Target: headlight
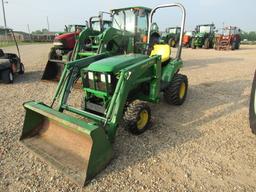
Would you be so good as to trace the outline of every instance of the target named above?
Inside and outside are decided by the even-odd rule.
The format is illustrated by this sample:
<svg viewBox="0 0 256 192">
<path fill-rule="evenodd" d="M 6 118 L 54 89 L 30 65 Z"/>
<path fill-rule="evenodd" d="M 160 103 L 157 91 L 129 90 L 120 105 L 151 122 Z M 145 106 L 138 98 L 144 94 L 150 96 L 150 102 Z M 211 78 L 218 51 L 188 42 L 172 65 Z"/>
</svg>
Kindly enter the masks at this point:
<svg viewBox="0 0 256 192">
<path fill-rule="evenodd" d="M 108 83 L 111 83 L 111 75 L 109 75 L 101 74 L 100 78 L 101 82 L 107 83 L 106 82 L 106 76 L 108 80 Z"/>
<path fill-rule="evenodd" d="M 101 82 L 107 83 L 106 82 L 106 75 L 105 74 L 101 74 L 100 78 Z"/>
<path fill-rule="evenodd" d="M 92 72 L 88 72 L 88 76 L 90 80 L 94 80 L 94 76 Z"/>
<path fill-rule="evenodd" d="M 61 42 L 54 42 L 53 45 L 56 46 L 63 46 L 63 43 Z"/>
<path fill-rule="evenodd" d="M 111 75 L 108 75 L 108 83 L 111 83 Z"/>
</svg>

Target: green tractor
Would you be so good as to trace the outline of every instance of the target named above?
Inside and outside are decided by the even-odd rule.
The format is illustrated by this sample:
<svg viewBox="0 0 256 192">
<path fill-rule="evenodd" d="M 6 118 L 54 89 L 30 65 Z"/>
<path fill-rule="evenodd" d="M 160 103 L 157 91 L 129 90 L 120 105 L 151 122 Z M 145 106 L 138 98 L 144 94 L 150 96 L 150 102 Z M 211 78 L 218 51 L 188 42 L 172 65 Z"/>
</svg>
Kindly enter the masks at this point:
<svg viewBox="0 0 256 192">
<path fill-rule="evenodd" d="M 79 45 L 89 44 L 91 45 L 91 40 L 92 40 L 101 33 L 110 27 L 113 21 L 107 20 L 103 20 L 103 14 L 110 14 L 106 12 L 100 12 L 99 16 L 94 16 L 89 19 L 89 27 L 86 27 L 83 31 L 79 29 L 79 32 L 65 34 L 58 36 L 54 43 L 54 47 L 51 50 L 47 64 L 42 77 L 42 80 L 51 80 L 58 81 L 63 71 L 65 63 L 79 58 L 81 55 L 77 56 L 80 52 L 81 46 Z M 96 49 L 93 48 L 97 46 L 92 44 L 92 49 L 89 51 L 95 53 Z M 66 48 L 65 49 L 62 47 L 69 47 L 68 49 Z"/>
<path fill-rule="evenodd" d="M 159 103 L 161 92 L 168 104 L 177 105 L 182 105 L 186 98 L 188 87 L 188 80 L 186 76 L 179 73 L 183 63 L 181 59 L 182 45 L 182 36 L 184 29 L 186 14 L 185 8 L 179 3 L 161 5 L 152 9 L 144 7 L 131 7 L 112 10 L 113 26 L 102 33 L 98 49 L 100 53 L 73 61 L 66 64 L 54 96 L 52 104 L 49 106 L 41 102 L 30 101 L 23 104 L 26 112 L 22 134 L 20 139 L 23 144 L 37 154 L 43 159 L 49 162 L 78 184 L 83 185 L 108 165 L 113 156 L 113 151 L 112 147 L 118 127 L 123 118 L 125 126 L 134 135 L 142 134 L 149 128 L 151 119 L 151 111 L 148 103 Z M 178 7 L 182 12 L 181 32 L 179 46 L 175 57 L 171 57 L 171 47 L 167 44 L 159 44 L 156 40 L 156 34 L 151 32 L 153 16 L 159 8 Z M 83 85 L 82 90 L 83 96 L 81 109 L 68 104 L 69 97 L 75 83 L 81 77 Z"/>
<path fill-rule="evenodd" d="M 207 49 L 212 48 L 214 47 L 215 35 L 215 30 L 216 28 L 214 24 L 206 24 L 202 25 L 198 25 L 195 30 L 196 32 L 196 33 L 192 40 L 191 47 L 193 49 L 200 48 L 204 47 L 203 48 Z"/>
<path fill-rule="evenodd" d="M 181 27 L 170 27 L 172 28 L 167 28 L 165 33 L 162 34 L 161 40 L 165 43 L 169 44 L 172 47 L 176 47 L 179 43 L 181 31 Z"/>
</svg>

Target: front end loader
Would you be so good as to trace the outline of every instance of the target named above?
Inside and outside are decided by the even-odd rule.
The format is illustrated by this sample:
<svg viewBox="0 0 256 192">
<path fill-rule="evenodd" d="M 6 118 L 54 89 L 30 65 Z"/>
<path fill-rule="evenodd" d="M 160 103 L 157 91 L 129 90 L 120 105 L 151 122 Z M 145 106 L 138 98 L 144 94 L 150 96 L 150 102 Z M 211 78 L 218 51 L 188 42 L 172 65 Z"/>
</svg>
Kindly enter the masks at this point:
<svg viewBox="0 0 256 192">
<path fill-rule="evenodd" d="M 89 26 L 83 30 L 78 32 L 70 33 L 63 34 L 55 38 L 54 45 L 50 52 L 48 61 L 43 74 L 42 79 L 43 80 L 55 81 L 59 81 L 62 71 L 63 73 L 64 65 L 68 62 L 77 59 L 78 50 L 85 44 L 88 46 L 92 42 L 87 42 L 96 37 L 111 26 L 111 21 L 107 20 L 103 20 L 103 13 L 107 12 L 100 12 L 99 16 L 95 16 L 90 18 L 89 22 Z M 97 43 L 90 51 L 86 56 L 89 56 L 97 54 Z M 76 38 L 77 35 L 77 40 Z"/>
<path fill-rule="evenodd" d="M 79 36 L 80 32 L 88 27 L 85 25 L 68 25 L 70 26 L 65 26 L 65 32 L 59 34 L 55 37 L 53 42 L 53 46 L 50 51 L 48 56 L 48 60 L 42 77 L 42 80 L 58 80 L 60 77 L 63 70 L 64 64 L 69 61 L 70 61 L 72 54 L 76 41 L 77 36 Z"/>
<path fill-rule="evenodd" d="M 149 128 L 151 116 L 151 112 L 148 102 L 158 103 L 162 92 L 167 103 L 180 106 L 185 101 L 188 87 L 188 80 L 186 76 L 178 73 L 183 65 L 181 58 L 182 46 L 182 37 L 184 30 L 186 14 L 185 8 L 179 3 L 161 5 L 152 9 L 144 7 L 131 7 L 112 10 L 113 18 L 113 26 L 108 30 L 110 34 L 105 34 L 109 39 L 108 44 L 101 44 L 102 53 L 92 56 L 79 59 L 66 64 L 54 96 L 52 104 L 48 106 L 41 102 L 30 101 L 24 104 L 26 112 L 23 130 L 20 140 L 27 147 L 34 152 L 41 158 L 52 164 L 78 184 L 82 186 L 108 165 L 113 156 L 112 146 L 115 139 L 118 126 L 123 118 L 126 127 L 131 133 L 136 135 L 141 134 Z M 159 8 L 178 7 L 182 11 L 181 34 L 176 57 L 171 57 L 171 47 L 167 44 L 161 44 L 153 38 L 151 29 L 154 14 Z M 76 81 L 81 78 L 83 85 L 82 108 L 76 108 L 68 103 L 71 91 Z M 114 55 L 110 52 L 118 52 L 122 50 L 123 54 Z M 119 38 L 111 40 L 115 33 Z M 116 40 L 122 41 L 118 45 Z"/>
</svg>

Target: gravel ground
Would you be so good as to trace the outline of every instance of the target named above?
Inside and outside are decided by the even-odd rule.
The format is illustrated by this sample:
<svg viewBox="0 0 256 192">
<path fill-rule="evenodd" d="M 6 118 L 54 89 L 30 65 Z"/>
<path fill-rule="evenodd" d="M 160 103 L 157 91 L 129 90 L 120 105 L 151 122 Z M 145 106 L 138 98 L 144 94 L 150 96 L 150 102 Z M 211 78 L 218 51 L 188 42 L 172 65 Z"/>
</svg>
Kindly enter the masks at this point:
<svg viewBox="0 0 256 192">
<path fill-rule="evenodd" d="M 51 45 L 26 45 L 20 47 L 26 69 L 26 74 L 22 76 L 17 76 L 14 85 L 0 85 L 0 191 L 80 191 L 226 191 L 256 191 L 256 141 L 255 136 L 251 134 L 248 122 L 248 107 L 251 82 L 256 65 L 256 46 L 244 46 L 238 51 L 218 52 L 214 50 L 198 50 L 184 49 L 183 56 L 185 65 L 181 72 L 188 76 L 190 85 L 187 100 L 183 106 L 177 107 L 169 106 L 164 102 L 152 106 L 153 114 L 155 121 L 150 130 L 139 136 L 133 136 L 125 131 L 120 126 L 114 147 L 115 157 L 108 167 L 94 178 L 86 187 L 80 188 L 66 178 L 59 172 L 36 157 L 18 142 L 22 130 L 24 115 L 23 102 L 30 100 L 39 100 L 50 104 L 56 85 L 51 83 L 41 82 L 40 80 L 47 58 L 47 54 Z M 8 50 L 15 50 L 11 46 Z"/>
</svg>

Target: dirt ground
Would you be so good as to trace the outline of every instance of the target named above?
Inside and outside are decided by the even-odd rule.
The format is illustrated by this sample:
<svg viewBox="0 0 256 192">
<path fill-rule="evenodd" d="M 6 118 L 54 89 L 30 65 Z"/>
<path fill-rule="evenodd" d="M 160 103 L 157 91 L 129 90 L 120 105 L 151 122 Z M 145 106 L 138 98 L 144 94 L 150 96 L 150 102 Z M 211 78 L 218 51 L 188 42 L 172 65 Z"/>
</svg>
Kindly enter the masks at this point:
<svg viewBox="0 0 256 192">
<path fill-rule="evenodd" d="M 163 101 L 157 105 L 151 105 L 155 122 L 149 130 L 140 136 L 136 136 L 129 134 L 120 126 L 114 147 L 115 156 L 108 167 L 99 174 L 85 188 L 80 188 L 66 178 L 59 172 L 36 157 L 18 142 L 22 130 L 25 111 L 22 106 L 23 102 L 30 100 L 39 100 L 49 104 L 53 95 L 56 85 L 39 81 L 47 59 L 47 54 L 51 45 L 44 45 L 26 45 L 20 47 L 26 69 L 26 74 L 22 76 L 17 76 L 14 85 L 0 85 L 0 191 L 53 191 L 162 191 L 256 191 L 256 138 L 250 131 L 248 121 L 248 107 L 251 82 L 256 65 L 256 46 L 242 46 L 241 50 L 235 51 L 196 50 L 184 49 L 182 57 L 184 61 L 184 67 L 181 72 L 189 77 L 189 90 L 187 99 L 184 105 L 177 107 L 168 105 Z M 12 47 L 6 50 L 15 50 Z"/>
</svg>

